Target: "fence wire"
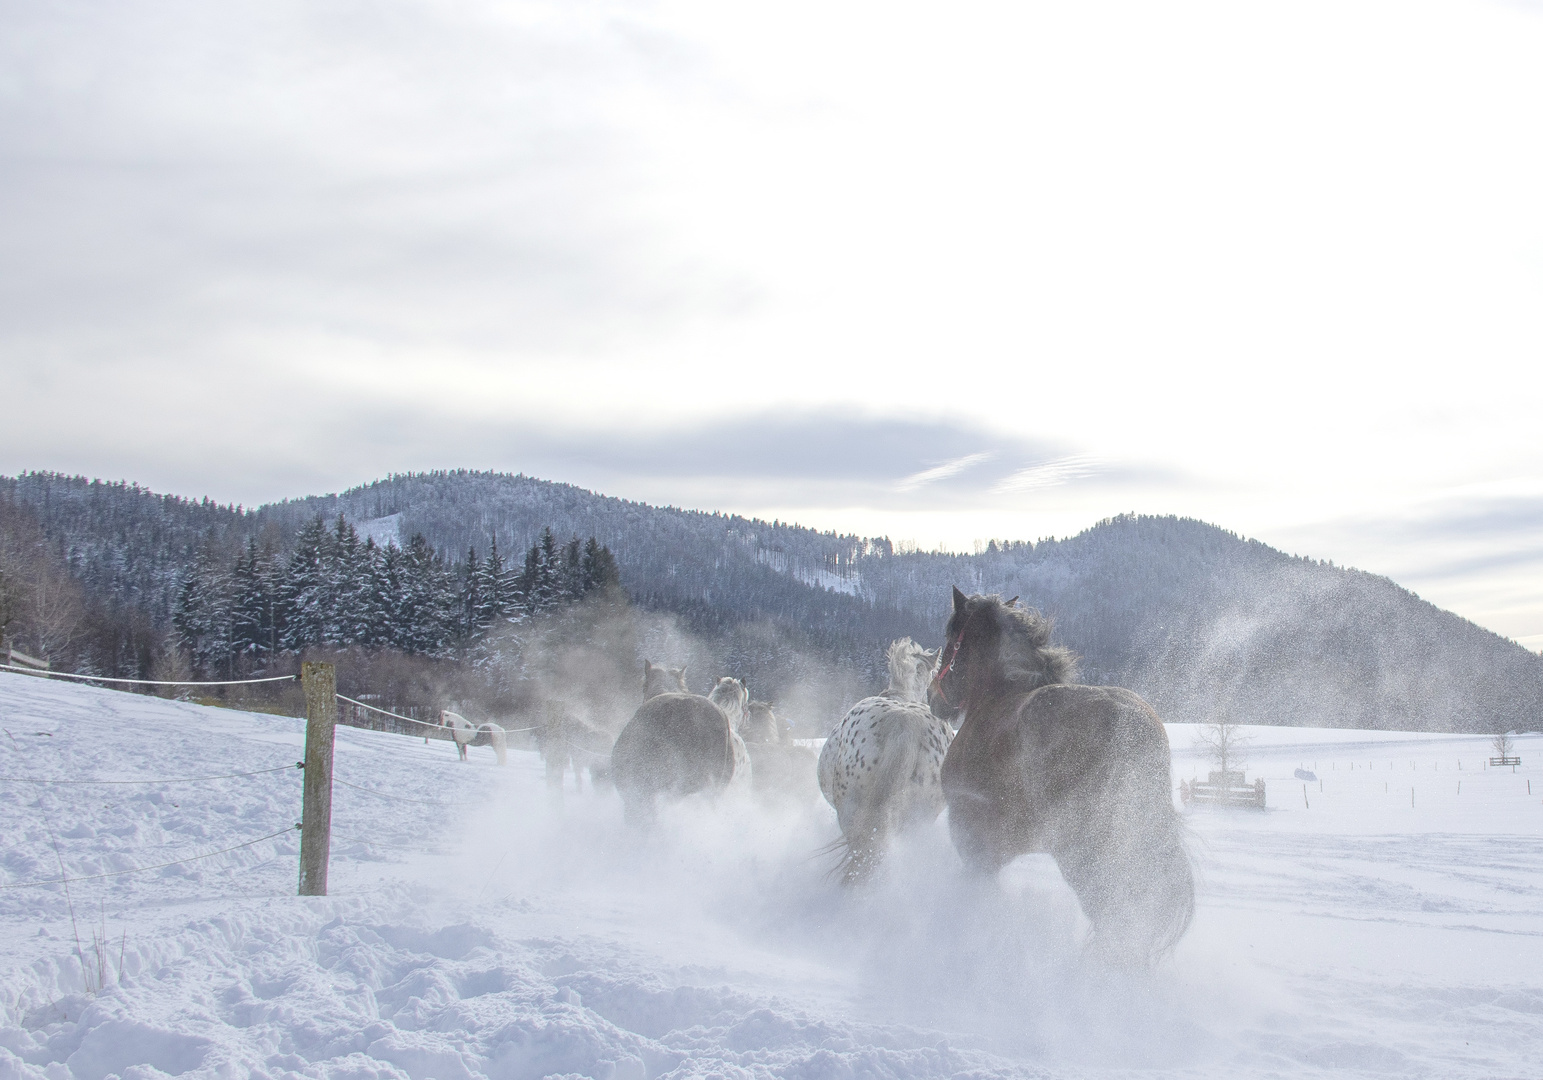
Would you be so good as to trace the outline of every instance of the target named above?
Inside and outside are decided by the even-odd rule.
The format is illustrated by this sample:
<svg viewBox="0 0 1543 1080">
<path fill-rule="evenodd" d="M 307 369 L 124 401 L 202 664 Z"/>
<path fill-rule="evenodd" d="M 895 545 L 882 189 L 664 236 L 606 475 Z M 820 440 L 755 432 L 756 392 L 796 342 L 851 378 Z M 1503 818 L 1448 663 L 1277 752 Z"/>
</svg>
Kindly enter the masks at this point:
<svg viewBox="0 0 1543 1080">
<path fill-rule="evenodd" d="M 378 797 L 393 801 L 423 805 L 439 808 L 447 808 L 450 804 L 444 801 L 416 799 L 397 795 L 343 780 L 334 775 L 332 782 L 349 788 L 374 795 Z"/>
<path fill-rule="evenodd" d="M 253 846 L 301 829 L 300 822 L 290 826 L 241 843 L 183 858 L 111 872 L 74 876 L 63 872 L 56 878 L 0 884 L 0 891 L 22 888 L 62 885 L 114 878 L 192 863 Z M 0 782 L 49 786 L 122 786 L 204 782 L 225 779 L 246 778 L 304 769 L 304 761 L 257 770 L 203 776 L 141 779 L 91 779 L 0 776 Z M 47 678 L 60 678 L 86 682 L 125 685 L 187 687 L 244 685 L 298 680 L 297 674 L 238 680 L 192 681 L 133 679 L 85 675 L 0 664 L 0 670 Z M 338 700 L 368 711 L 421 727 L 449 732 L 466 731 L 451 725 L 424 721 L 392 712 L 337 693 Z M 344 780 L 334 775 L 332 783 L 388 800 L 443 809 L 451 805 L 444 801 L 409 798 Z M 514 729 L 501 729 L 507 734 L 519 734 L 540 730 L 539 725 Z M 378 839 L 363 841 L 356 838 L 354 842 L 379 843 Z"/>
<path fill-rule="evenodd" d="M 303 763 L 296 763 L 261 770 L 196 777 L 130 780 L 90 779 L 63 779 L 20 777 L 0 777 L 0 782 L 12 782 L 45 785 L 124 785 L 182 783 L 257 776 L 297 769 L 303 769 Z"/>
<path fill-rule="evenodd" d="M 0 890 L 58 884 L 68 885 L 72 883 L 110 878 L 194 862 L 254 845 L 292 832 L 300 828 L 299 823 L 243 843 L 190 857 L 152 865 L 99 874 L 78 876 L 62 876 L 58 878 L 6 884 L 0 885 Z"/>
</svg>

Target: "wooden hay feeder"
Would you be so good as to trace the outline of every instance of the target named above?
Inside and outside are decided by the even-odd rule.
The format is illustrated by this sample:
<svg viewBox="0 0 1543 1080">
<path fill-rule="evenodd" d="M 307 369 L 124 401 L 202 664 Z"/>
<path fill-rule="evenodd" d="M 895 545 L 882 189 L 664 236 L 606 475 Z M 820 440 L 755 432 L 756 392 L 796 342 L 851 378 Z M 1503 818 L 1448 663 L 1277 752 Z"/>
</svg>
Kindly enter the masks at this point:
<svg viewBox="0 0 1543 1080">
<path fill-rule="evenodd" d="M 1243 771 L 1210 771 L 1208 779 L 1180 782 L 1180 800 L 1184 805 L 1199 804 L 1234 806 L 1264 809 L 1266 805 L 1265 781 L 1261 777 L 1249 785 L 1245 780 Z"/>
</svg>

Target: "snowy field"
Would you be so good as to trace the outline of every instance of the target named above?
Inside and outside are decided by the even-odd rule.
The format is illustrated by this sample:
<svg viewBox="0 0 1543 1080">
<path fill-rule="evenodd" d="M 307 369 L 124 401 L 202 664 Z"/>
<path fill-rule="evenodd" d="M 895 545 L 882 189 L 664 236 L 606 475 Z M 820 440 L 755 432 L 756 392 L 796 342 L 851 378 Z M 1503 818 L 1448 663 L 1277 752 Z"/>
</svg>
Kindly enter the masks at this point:
<svg viewBox="0 0 1543 1080">
<path fill-rule="evenodd" d="M 1300 729 L 1256 729 L 1247 771 L 1268 779 L 1269 811 L 1194 811 L 1189 817 L 1202 882 L 1196 921 L 1172 959 L 1146 976 L 1105 970 L 1080 957 L 1081 914 L 1049 861 L 1025 858 L 988 889 L 962 878 L 942 823 L 903 847 L 871 890 L 847 896 L 830 881 L 820 848 L 835 836 L 834 815 L 820 802 L 769 808 L 733 798 L 674 806 L 652 839 L 627 834 L 615 795 L 568 791 L 554 802 L 533 753 L 514 751 L 504 769 L 482 748 L 463 766 L 449 744 L 339 728 L 330 897 L 295 897 L 302 723 L 0 674 L 0 827 L 0 1078 L 299 1077 L 367 1078 L 757 1076 L 799 1078 L 995 1076 L 1541 1077 L 1543 1064 L 1543 738 L 1521 739 L 1522 769 L 1484 770 L 1484 738 Z M 1204 773 L 1190 730 L 1174 725 L 1175 781 Z M 225 853 L 138 873 L 59 884 L 27 884 L 173 862 L 229 848 Z M 37 779 L 159 780 L 149 784 L 38 784 Z M 1291 774 L 1303 765 L 1321 779 L 1306 785 Z"/>
</svg>

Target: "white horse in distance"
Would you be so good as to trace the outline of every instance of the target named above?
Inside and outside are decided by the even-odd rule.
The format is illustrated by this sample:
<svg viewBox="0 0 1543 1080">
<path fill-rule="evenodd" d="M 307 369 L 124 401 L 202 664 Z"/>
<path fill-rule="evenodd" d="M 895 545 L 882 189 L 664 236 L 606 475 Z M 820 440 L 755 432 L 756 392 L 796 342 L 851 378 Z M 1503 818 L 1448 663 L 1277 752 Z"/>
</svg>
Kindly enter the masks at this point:
<svg viewBox="0 0 1543 1080">
<path fill-rule="evenodd" d="M 498 765 L 507 764 L 507 732 L 503 727 L 488 722 L 477 726 L 459 714 L 444 709 L 440 713 L 440 724 L 449 729 L 456 746 L 461 761 L 468 761 L 468 747 L 475 745 L 489 745 L 494 749 Z"/>
<path fill-rule="evenodd" d="M 734 770 L 730 785 L 737 788 L 748 785 L 752 779 L 752 763 L 741 729 L 745 726 L 748 714 L 749 694 L 745 685 L 741 680 L 729 677 L 722 677 L 707 696 L 724 714 L 729 720 L 734 762 Z"/>
</svg>

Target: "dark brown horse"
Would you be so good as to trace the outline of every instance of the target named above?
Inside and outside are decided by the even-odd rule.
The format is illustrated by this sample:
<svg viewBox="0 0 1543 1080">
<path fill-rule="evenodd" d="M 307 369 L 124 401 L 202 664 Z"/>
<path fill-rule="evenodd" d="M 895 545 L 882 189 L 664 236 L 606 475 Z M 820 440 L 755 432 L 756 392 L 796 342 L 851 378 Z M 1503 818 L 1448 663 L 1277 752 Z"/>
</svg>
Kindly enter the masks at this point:
<svg viewBox="0 0 1543 1080">
<path fill-rule="evenodd" d="M 1151 962 L 1170 950 L 1187 928 L 1194 906 L 1192 870 L 1182 822 L 1172 803 L 1169 746 L 1165 730 L 1152 708 L 1132 691 L 1113 687 L 1073 685 L 1075 660 L 1067 650 L 1050 645 L 1050 620 L 992 596 L 965 596 L 956 587 L 941 666 L 931 688 L 931 703 L 938 716 L 963 716 L 941 770 L 953 844 L 969 867 L 992 874 L 1022 853 L 1052 854 L 1094 928 L 1094 945 L 1116 960 Z"/>
<path fill-rule="evenodd" d="M 683 686 L 682 671 L 655 667 L 645 662 L 645 701 L 618 736 L 611 754 L 611 778 L 622 799 L 627 823 L 645 826 L 653 821 L 657 796 L 664 795 L 682 796 L 704 791 L 719 791 L 726 787 L 735 774 L 735 754 L 729 717 L 707 697 L 676 691 L 660 692 L 659 681 L 649 677 L 664 672 L 669 682 Z"/>
</svg>

